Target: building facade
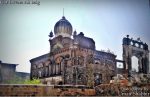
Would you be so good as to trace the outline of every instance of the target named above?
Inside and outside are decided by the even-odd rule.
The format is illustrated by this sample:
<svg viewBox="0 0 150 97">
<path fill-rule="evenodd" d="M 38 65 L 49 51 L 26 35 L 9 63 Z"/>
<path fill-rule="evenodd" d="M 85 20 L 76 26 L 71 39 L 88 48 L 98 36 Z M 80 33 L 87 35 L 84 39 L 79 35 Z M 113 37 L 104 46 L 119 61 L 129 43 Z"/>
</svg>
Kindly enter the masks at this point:
<svg viewBox="0 0 150 97">
<path fill-rule="evenodd" d="M 90 72 L 93 76 L 92 81 L 96 84 L 105 83 L 109 83 L 109 80 L 115 75 L 116 67 L 116 57 L 113 53 L 109 52 L 100 51 L 96 50 L 95 41 L 91 38 L 84 36 L 84 32 L 80 32 L 79 34 L 75 31 L 73 31 L 73 28 L 70 22 L 63 16 L 55 25 L 54 28 L 54 33 L 51 31 L 49 35 L 50 51 L 50 52 L 41 56 L 34 58 L 30 60 L 31 66 L 31 76 L 30 74 L 31 79 L 34 78 L 40 78 L 44 84 L 74 84 L 87 85 L 89 78 Z"/>
</svg>

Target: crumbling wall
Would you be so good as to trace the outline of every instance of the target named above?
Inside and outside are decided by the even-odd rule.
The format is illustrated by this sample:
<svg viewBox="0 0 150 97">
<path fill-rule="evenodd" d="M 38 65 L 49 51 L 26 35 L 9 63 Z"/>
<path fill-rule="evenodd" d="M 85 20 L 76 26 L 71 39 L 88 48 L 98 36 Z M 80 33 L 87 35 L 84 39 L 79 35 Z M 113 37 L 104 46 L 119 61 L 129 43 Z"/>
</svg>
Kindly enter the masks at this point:
<svg viewBox="0 0 150 97">
<path fill-rule="evenodd" d="M 70 87 L 64 86 L 55 86 L 39 85 L 0 85 L 0 96 L 68 96 L 66 95 L 70 96 L 81 95 L 85 95 L 90 96 L 95 95 L 95 90 L 93 89 L 81 87 L 73 86 L 68 86 Z"/>
</svg>

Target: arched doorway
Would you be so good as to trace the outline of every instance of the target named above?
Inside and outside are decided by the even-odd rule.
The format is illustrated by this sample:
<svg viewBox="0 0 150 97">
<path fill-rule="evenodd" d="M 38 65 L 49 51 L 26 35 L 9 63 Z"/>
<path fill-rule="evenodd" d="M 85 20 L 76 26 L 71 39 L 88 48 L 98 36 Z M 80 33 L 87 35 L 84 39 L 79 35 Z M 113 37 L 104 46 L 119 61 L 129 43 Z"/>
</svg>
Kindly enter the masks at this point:
<svg viewBox="0 0 150 97">
<path fill-rule="evenodd" d="M 139 68 L 138 59 L 136 56 L 132 56 L 131 61 L 132 59 L 131 65 L 132 63 L 132 69 L 130 69 L 134 72 L 139 72 Z"/>
</svg>

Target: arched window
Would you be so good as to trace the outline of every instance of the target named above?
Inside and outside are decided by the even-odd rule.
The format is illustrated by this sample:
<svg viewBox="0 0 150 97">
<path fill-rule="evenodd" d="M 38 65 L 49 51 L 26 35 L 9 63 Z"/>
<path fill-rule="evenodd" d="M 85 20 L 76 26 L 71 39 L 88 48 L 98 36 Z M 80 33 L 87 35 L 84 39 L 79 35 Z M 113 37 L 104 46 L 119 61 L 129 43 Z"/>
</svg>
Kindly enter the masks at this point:
<svg viewBox="0 0 150 97">
<path fill-rule="evenodd" d="M 40 69 L 38 72 L 38 77 L 42 77 L 42 73 Z"/>
<path fill-rule="evenodd" d="M 56 74 L 59 74 L 59 63 L 57 63 L 56 66 Z"/>
</svg>

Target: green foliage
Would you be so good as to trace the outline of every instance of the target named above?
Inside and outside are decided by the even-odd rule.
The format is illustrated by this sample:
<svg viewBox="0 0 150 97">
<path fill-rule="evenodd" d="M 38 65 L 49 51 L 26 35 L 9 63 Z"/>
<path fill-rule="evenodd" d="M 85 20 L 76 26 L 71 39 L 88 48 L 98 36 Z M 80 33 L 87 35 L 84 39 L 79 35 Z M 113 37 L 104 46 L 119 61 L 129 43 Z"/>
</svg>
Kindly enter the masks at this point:
<svg viewBox="0 0 150 97">
<path fill-rule="evenodd" d="M 40 80 L 38 79 L 33 78 L 32 80 L 25 80 L 24 84 L 42 84 Z"/>
<path fill-rule="evenodd" d="M 4 84 L 42 84 L 40 80 L 38 79 L 33 78 L 33 80 L 27 79 L 22 79 L 22 78 L 15 75 L 13 78 L 14 79 L 9 80 L 4 82 Z"/>
</svg>

